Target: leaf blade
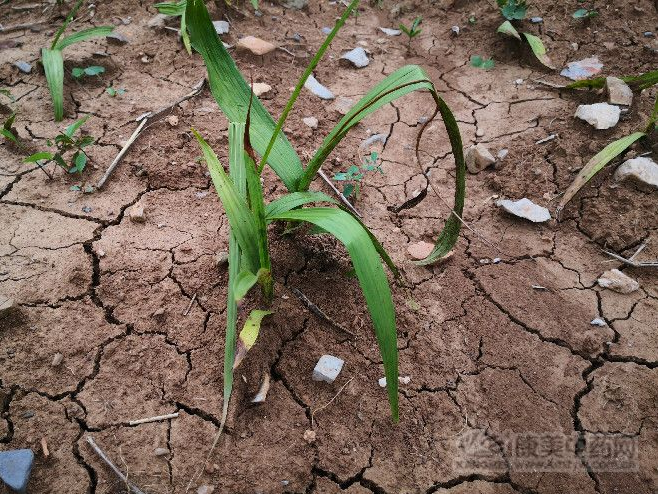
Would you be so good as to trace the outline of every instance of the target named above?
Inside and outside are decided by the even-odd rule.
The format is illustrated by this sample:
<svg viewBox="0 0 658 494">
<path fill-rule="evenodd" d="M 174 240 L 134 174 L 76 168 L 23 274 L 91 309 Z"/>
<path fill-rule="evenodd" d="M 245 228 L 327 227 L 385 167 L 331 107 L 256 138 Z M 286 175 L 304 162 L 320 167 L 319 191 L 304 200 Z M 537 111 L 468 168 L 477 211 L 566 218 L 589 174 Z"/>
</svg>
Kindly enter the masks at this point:
<svg viewBox="0 0 658 494">
<path fill-rule="evenodd" d="M 93 38 L 106 36 L 114 30 L 114 26 L 100 26 L 83 30 L 67 36 L 56 44 L 54 49 L 62 51 L 67 47 L 73 44 L 88 40 Z"/>
<path fill-rule="evenodd" d="M 64 112 L 63 105 L 64 69 L 64 64 L 61 50 L 57 49 L 42 48 L 42 64 L 44 68 L 46 78 L 53 106 L 55 121 L 62 121 Z"/>
<path fill-rule="evenodd" d="M 547 51 L 541 39 L 536 36 L 526 32 L 523 33 L 523 34 L 528 42 L 536 58 L 545 66 L 550 69 L 555 70 L 555 67 L 550 59 L 547 54 Z"/>
</svg>

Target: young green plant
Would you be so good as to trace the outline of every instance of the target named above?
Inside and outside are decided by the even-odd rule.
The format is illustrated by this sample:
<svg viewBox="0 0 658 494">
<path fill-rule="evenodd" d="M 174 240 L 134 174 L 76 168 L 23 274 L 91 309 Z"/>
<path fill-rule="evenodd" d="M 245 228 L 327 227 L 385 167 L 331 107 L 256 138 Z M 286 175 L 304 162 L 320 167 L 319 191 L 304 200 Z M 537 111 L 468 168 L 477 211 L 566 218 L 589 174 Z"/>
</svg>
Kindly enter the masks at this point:
<svg viewBox="0 0 658 494">
<path fill-rule="evenodd" d="M 449 252 L 457 240 L 465 193 L 465 168 L 460 134 L 454 116 L 422 69 L 412 65 L 402 67 L 381 81 L 349 111 L 328 135 L 305 168 L 281 129 L 305 82 L 358 2 L 352 1 L 305 70 L 277 123 L 253 94 L 215 32 L 203 0 L 189 0 L 186 12 L 192 46 L 203 58 L 207 69 L 210 89 L 218 104 L 229 120 L 229 174 L 225 173 L 215 154 L 201 137 L 197 135 L 215 187 L 226 212 L 231 232 L 229 239 L 229 289 L 224 370 L 224 401 L 222 413 L 222 427 L 225 421 L 232 388 L 236 346 L 237 313 L 235 304 L 236 294 L 247 295 L 244 286 L 251 287 L 260 282 L 267 299 L 272 282 L 266 225 L 276 221 L 310 223 L 333 235 L 344 244 L 349 254 L 372 320 L 387 380 L 387 392 L 393 420 L 398 421 L 398 359 L 395 314 L 390 287 L 380 259 L 397 275 L 397 268 L 376 238 L 359 219 L 337 206 L 334 200 L 320 192 L 309 191 L 309 187 L 327 157 L 353 127 L 364 118 L 390 102 L 414 91 L 428 91 L 437 106 L 430 120 L 423 125 L 420 133 L 432 119 L 440 113 L 448 133 L 457 168 L 454 209 L 438 238 L 434 250 L 420 265 L 435 262 Z M 268 204 L 264 203 L 260 174 L 267 163 L 289 190 L 288 194 Z M 314 202 L 326 203 L 331 206 L 303 207 Z"/>
<path fill-rule="evenodd" d="M 375 172 L 384 173 L 380 165 L 377 164 L 378 154 L 374 151 L 368 156 L 363 158 L 361 165 L 352 165 L 344 172 L 334 173 L 333 180 L 338 181 L 343 183 L 343 194 L 347 199 L 353 196 L 356 200 L 360 193 L 361 183 L 366 173 Z"/>
<path fill-rule="evenodd" d="M 528 6 L 525 0 L 496 0 L 501 14 L 506 20 L 498 27 L 497 32 L 521 41 L 525 40 L 529 45 L 536 58 L 546 67 L 555 70 L 555 67 L 548 56 L 546 48 L 540 38 L 530 33 L 523 32 L 523 39 L 512 22 L 519 22 L 526 18 Z"/>
<path fill-rule="evenodd" d="M 399 28 L 407 35 L 407 45 L 409 49 L 412 39 L 419 35 L 423 31 L 419 27 L 422 22 L 422 16 L 419 16 L 414 19 L 409 27 L 406 26 L 402 23 L 399 24 Z"/>
<path fill-rule="evenodd" d="M 78 0 L 67 16 L 64 22 L 57 31 L 53 40 L 49 48 L 42 48 L 41 57 L 41 61 L 45 72 L 47 83 L 51 96 L 54 111 L 55 121 L 62 121 L 64 112 L 63 104 L 64 68 L 63 50 L 72 45 L 93 38 L 106 36 L 112 32 L 114 28 L 111 26 L 103 26 L 86 29 L 72 34 L 62 39 L 60 39 L 66 29 L 73 19 L 82 4 L 84 0 Z"/>
</svg>

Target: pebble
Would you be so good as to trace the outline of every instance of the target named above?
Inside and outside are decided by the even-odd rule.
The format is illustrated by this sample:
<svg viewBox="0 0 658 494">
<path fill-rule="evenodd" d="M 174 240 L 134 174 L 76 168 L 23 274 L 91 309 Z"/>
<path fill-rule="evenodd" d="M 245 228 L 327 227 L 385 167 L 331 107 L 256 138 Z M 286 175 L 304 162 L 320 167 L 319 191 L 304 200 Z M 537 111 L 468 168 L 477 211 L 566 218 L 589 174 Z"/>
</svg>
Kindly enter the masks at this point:
<svg viewBox="0 0 658 494">
<path fill-rule="evenodd" d="M 129 43 L 129 42 L 128 38 L 124 35 L 118 32 L 114 31 L 106 36 L 108 43 L 118 45 L 124 45 Z"/>
<path fill-rule="evenodd" d="M 317 129 L 319 123 L 317 118 L 310 116 L 312 117 L 306 117 L 302 119 L 303 123 L 312 129 Z"/>
<path fill-rule="evenodd" d="M 212 22 L 213 25 L 217 34 L 219 35 L 228 34 L 230 29 L 230 24 L 226 21 L 221 20 L 217 20 Z"/>
<path fill-rule="evenodd" d="M 608 96 L 608 102 L 613 105 L 619 105 L 629 107 L 632 105 L 633 97 L 633 93 L 629 86 L 621 79 L 614 77 L 606 77 L 606 89 Z"/>
<path fill-rule="evenodd" d="M 179 120 L 178 116 L 174 115 L 169 115 L 166 120 L 168 124 L 172 127 L 174 127 L 178 126 L 179 122 Z"/>
<path fill-rule="evenodd" d="M 271 92 L 272 87 L 265 83 L 259 82 L 253 84 L 253 91 L 256 96 L 259 97 L 262 95 L 267 94 L 270 90 Z"/>
<path fill-rule="evenodd" d="M 409 384 L 411 380 L 411 376 L 399 376 L 397 381 L 401 384 L 405 385 Z M 385 377 L 378 379 L 378 383 L 380 387 L 385 388 L 387 384 L 387 380 L 386 377 Z"/>
<path fill-rule="evenodd" d="M 160 28 L 164 27 L 165 23 L 165 21 L 169 16 L 159 13 L 154 16 L 148 21 L 147 26 L 151 28 Z"/>
<path fill-rule="evenodd" d="M 130 208 L 129 213 L 129 217 L 132 222 L 140 223 L 144 223 L 146 218 L 145 217 L 145 212 L 144 207 L 140 204 L 136 204 Z"/>
<path fill-rule="evenodd" d="M 329 383 L 333 383 L 341 371 L 344 364 L 342 359 L 329 355 L 322 355 L 318 361 L 313 371 L 312 378 L 315 381 L 323 381 Z"/>
<path fill-rule="evenodd" d="M 166 456 L 169 454 L 169 450 L 166 448 L 159 447 L 158 449 L 157 447 L 154 451 L 155 456 L 161 457 L 162 456 Z"/>
<path fill-rule="evenodd" d="M 650 31 L 648 31 L 643 33 L 644 37 L 651 38 L 655 37 L 654 36 L 654 33 Z"/>
<path fill-rule="evenodd" d="M 546 207 L 539 206 L 526 198 L 524 198 L 517 201 L 502 199 L 496 202 L 497 205 L 509 213 L 518 217 L 523 218 L 535 223 L 545 222 L 551 219 L 550 211 Z"/>
<path fill-rule="evenodd" d="M 590 77 L 599 73 L 603 67 L 603 65 L 596 56 L 581 60 L 568 63 L 566 68 L 562 70 L 561 75 L 569 78 L 573 80 L 581 80 L 590 78 Z"/>
<path fill-rule="evenodd" d="M 19 449 L 21 450 L 0 451 L 0 480 L 11 489 L 17 492 L 25 492 L 30 476 L 31 470 L 33 465 L 34 457 L 32 450 L 28 449 Z"/>
<path fill-rule="evenodd" d="M 226 251 L 220 251 L 216 254 L 215 259 L 215 263 L 217 267 L 223 266 L 224 264 L 228 263 L 229 257 L 229 253 Z"/>
<path fill-rule="evenodd" d="M 639 289 L 639 283 L 622 272 L 617 269 L 613 269 L 603 273 L 597 281 L 600 287 L 609 289 L 622 294 L 629 294 Z"/>
<path fill-rule="evenodd" d="M 16 308 L 14 300 L 7 297 L 3 295 L 0 295 L 0 319 L 8 315 Z"/>
<path fill-rule="evenodd" d="M 308 429 L 304 432 L 303 437 L 304 441 L 305 441 L 309 444 L 311 444 L 315 442 L 317 437 L 316 432 L 312 430 Z"/>
<path fill-rule="evenodd" d="M 211 494 L 215 491 L 215 487 L 208 485 L 201 485 L 197 490 L 197 494 Z"/>
<path fill-rule="evenodd" d="M 330 34 L 332 32 L 332 28 L 328 27 L 323 27 L 321 30 L 322 33 L 326 35 Z"/>
<path fill-rule="evenodd" d="M 408 245 L 407 251 L 410 257 L 416 260 L 421 260 L 426 258 L 432 252 L 434 248 L 434 244 L 425 241 L 421 241 L 416 243 Z"/>
<path fill-rule="evenodd" d="M 541 17 L 533 17 L 530 19 L 531 23 L 535 24 L 539 24 L 543 23 L 543 18 Z"/>
<path fill-rule="evenodd" d="M 91 213 L 93 210 L 93 208 L 89 206 L 84 206 L 81 208 L 83 212 L 87 213 Z"/>
<path fill-rule="evenodd" d="M 357 68 L 361 68 L 365 67 L 369 65 L 370 61 L 366 52 L 364 48 L 358 47 L 345 53 L 341 56 L 340 60 L 345 60 L 347 63 L 352 65 Z"/>
<path fill-rule="evenodd" d="M 402 31 L 397 29 L 386 28 L 384 27 L 379 27 L 379 30 L 388 36 L 397 36 L 401 35 Z"/>
<path fill-rule="evenodd" d="M 505 159 L 507 156 L 509 152 L 510 151 L 506 148 L 502 149 L 497 153 L 497 160 L 501 161 Z"/>
<path fill-rule="evenodd" d="M 630 178 L 640 183 L 656 188 L 658 188 L 658 164 L 649 158 L 643 157 L 639 157 L 625 161 L 622 165 L 617 168 L 614 175 L 615 180 L 620 181 Z"/>
<path fill-rule="evenodd" d="M 29 63 L 25 61 L 21 60 L 14 62 L 14 65 L 20 72 L 28 74 L 31 73 L 32 69 L 32 65 Z"/>
<path fill-rule="evenodd" d="M 333 93 L 327 88 L 317 81 L 311 73 L 303 86 L 314 94 L 322 99 L 329 100 L 333 100 L 335 97 Z"/>
<path fill-rule="evenodd" d="M 267 54 L 275 50 L 276 46 L 269 42 L 253 36 L 247 36 L 240 39 L 237 43 L 237 48 L 246 50 L 250 52 L 255 55 L 262 56 Z"/>
<path fill-rule="evenodd" d="M 621 112 L 620 107 L 606 103 L 597 103 L 590 105 L 579 105 L 574 117 L 576 117 L 586 121 L 597 129 L 601 130 L 610 129 L 618 124 Z"/>
<path fill-rule="evenodd" d="M 62 363 L 63 359 L 63 355 L 60 353 L 56 353 L 53 357 L 51 364 L 52 365 L 50 366 L 57 367 Z"/>
<path fill-rule="evenodd" d="M 590 322 L 591 325 L 596 326 L 603 327 L 607 326 L 606 322 L 601 318 L 599 318 L 597 317 Z"/>
<path fill-rule="evenodd" d="M 482 144 L 478 144 L 470 147 L 465 151 L 465 160 L 467 168 L 471 174 L 475 174 L 485 169 L 496 162 L 496 160 L 487 147 Z"/>
<path fill-rule="evenodd" d="M 456 25 L 455 25 L 451 27 L 451 34 L 454 36 L 458 36 L 460 33 L 460 27 Z"/>
<path fill-rule="evenodd" d="M 333 106 L 333 109 L 342 115 L 346 115 L 355 104 L 354 100 L 342 96 L 337 98 Z"/>
</svg>

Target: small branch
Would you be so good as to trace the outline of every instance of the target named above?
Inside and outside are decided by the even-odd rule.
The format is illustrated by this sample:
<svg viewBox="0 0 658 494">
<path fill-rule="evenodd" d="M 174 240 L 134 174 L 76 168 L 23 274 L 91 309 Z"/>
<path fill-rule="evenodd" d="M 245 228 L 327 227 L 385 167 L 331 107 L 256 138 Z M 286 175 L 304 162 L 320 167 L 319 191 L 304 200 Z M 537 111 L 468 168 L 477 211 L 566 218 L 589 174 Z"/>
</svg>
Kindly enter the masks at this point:
<svg viewBox="0 0 658 494">
<path fill-rule="evenodd" d="M 644 243 L 631 257 L 627 259 L 615 253 L 608 251 L 603 250 L 603 252 L 617 260 L 629 266 L 639 268 L 647 267 L 658 268 L 658 260 L 654 261 L 634 261 L 635 257 L 647 246 Z"/>
<path fill-rule="evenodd" d="M 91 436 L 86 436 L 86 440 L 88 443 L 96 453 L 117 476 L 126 486 L 132 494 L 147 494 L 138 487 L 129 481 L 126 475 L 123 474 L 119 469 L 108 457 L 95 442 Z"/>
<path fill-rule="evenodd" d="M 195 293 L 190 301 L 189 305 L 183 313 L 183 316 L 187 316 L 189 313 L 192 307 L 195 300 L 196 300 L 197 294 Z"/>
<path fill-rule="evenodd" d="M 129 424 L 131 426 L 147 423 L 177 418 L 179 415 L 178 411 L 174 413 L 151 417 L 130 421 Z"/>
<path fill-rule="evenodd" d="M 140 115 L 136 120 L 141 122 L 112 162 L 103 176 L 99 181 L 97 185 L 97 189 L 101 189 L 105 184 L 126 153 L 141 133 L 148 121 L 154 121 L 173 108 L 177 106 L 181 103 L 199 94 L 205 85 L 205 78 L 193 87 L 192 91 L 171 104 L 158 110 Z"/>
<path fill-rule="evenodd" d="M 328 323 L 333 327 L 353 337 L 357 337 L 354 333 L 348 330 L 328 316 L 316 305 L 309 300 L 301 291 L 296 288 L 292 287 L 291 290 L 307 309 L 321 319 Z"/>
<path fill-rule="evenodd" d="M 361 219 L 361 215 L 347 199 L 335 186 L 321 168 L 318 171 L 318 173 L 323 180 L 327 183 L 332 190 L 346 207 Z"/>
<path fill-rule="evenodd" d="M 354 377 L 351 377 L 339 390 L 333 397 L 330 401 L 320 407 L 312 412 L 311 415 L 311 426 L 313 429 L 314 425 L 314 416 L 321 411 L 328 407 L 342 392 L 348 384 L 353 381 Z"/>
</svg>

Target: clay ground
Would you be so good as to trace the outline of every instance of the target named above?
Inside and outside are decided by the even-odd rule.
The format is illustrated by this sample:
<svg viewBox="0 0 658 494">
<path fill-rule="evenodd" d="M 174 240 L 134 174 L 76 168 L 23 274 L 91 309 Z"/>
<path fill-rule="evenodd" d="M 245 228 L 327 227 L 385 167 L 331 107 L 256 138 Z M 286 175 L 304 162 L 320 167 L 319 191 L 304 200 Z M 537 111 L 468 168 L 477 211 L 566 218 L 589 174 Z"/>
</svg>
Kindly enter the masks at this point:
<svg viewBox="0 0 658 494">
<path fill-rule="evenodd" d="M 228 428 L 206 470 L 197 477 L 220 421 L 227 270 L 215 264 L 215 253 L 227 249 L 227 223 L 189 128 L 199 129 L 226 163 L 227 123 L 208 90 L 176 108 L 177 126 L 162 120 L 147 128 L 102 191 L 89 194 L 69 190 L 72 184 L 95 184 L 136 126 L 135 117 L 174 102 L 206 74 L 199 56 L 187 56 L 174 32 L 146 27 L 155 11 L 148 2 L 96 2 L 92 24 L 114 24 L 130 41 L 121 47 L 98 39 L 66 50 L 66 74 L 75 66 L 104 65 L 106 74 L 79 83 L 66 76 L 65 122 L 55 125 L 38 55 L 60 21 L 52 7 L 44 14 L 28 2 L 15 1 L 1 7 L 3 26 L 46 20 L 41 29 L 2 33 L 0 77 L 16 98 L 18 133 L 32 153 L 77 117 L 92 115 L 84 129 L 97 138 L 82 179 L 58 171 L 54 180 L 22 162 L 25 152 L 0 144 L 0 293 L 17 301 L 18 311 L 0 321 L 0 450 L 29 447 L 37 453 L 29 493 L 127 492 L 84 441 L 90 435 L 145 493 L 182 493 L 207 484 L 218 492 L 417 493 L 656 493 L 658 488 L 658 278 L 655 270 L 625 268 L 602 253 L 602 246 L 628 256 L 642 243 L 648 243 L 643 258 L 658 259 L 658 196 L 627 183 L 615 184 L 606 169 L 573 200 L 560 221 L 537 226 L 505 215 L 495 207 L 495 197 L 528 198 L 551 208 L 583 164 L 607 143 L 645 124 L 656 92 L 638 94 L 629 115 L 613 130 L 597 131 L 572 117 L 578 104 L 604 100 L 601 94 L 560 92 L 537 85 L 535 78 L 564 83 L 565 79 L 540 67 L 526 50 L 494 33 L 501 20 L 492 2 L 403 2 L 401 13 L 391 12 L 395 2 L 363 6 L 357 23 L 351 18 L 315 75 L 337 95 L 357 99 L 386 74 L 407 63 L 423 65 L 458 118 L 465 144 L 483 142 L 495 153 L 507 147 L 510 154 L 493 168 L 468 177 L 465 219 L 477 233 L 464 229 L 451 259 L 432 268 L 413 266 L 407 253 L 408 244 L 435 239 L 449 211 L 432 193 L 413 208 L 391 212 L 425 186 L 412 152 L 420 118 L 429 116 L 431 101 L 427 94 L 409 96 L 388 106 L 355 129 L 324 166 L 330 176 L 356 161 L 359 144 L 374 132 L 388 136 L 381 156 L 384 175 L 368 174 L 356 206 L 403 271 L 406 284 L 392 283 L 397 310 L 401 375 L 412 379 L 400 388 L 401 422 L 392 425 L 384 391 L 377 383 L 383 372 L 367 311 L 343 247 L 322 236 L 282 236 L 278 226 L 270 231 L 277 296 L 258 340 L 237 373 Z M 604 74 L 635 74 L 656 68 L 656 42 L 641 33 L 656 30 L 657 12 L 653 1 L 595 1 L 601 15 L 588 24 L 570 18 L 580 1 L 535 1 L 529 13 L 544 17 L 544 24 L 527 29 L 542 36 L 557 67 L 596 54 L 604 64 Z M 241 71 L 273 86 L 263 103 L 278 117 L 301 71 L 342 9 L 338 5 L 313 0 L 302 12 L 265 3 L 259 18 L 246 6 L 221 12 L 211 5 L 214 20 L 227 13 L 232 25 L 224 41 L 233 45 L 241 35 L 255 35 L 285 47 L 264 60 L 236 53 Z M 304 91 L 285 128 L 305 161 L 340 117 L 332 104 Z M 561 453 L 569 468 L 518 468 L 508 439 L 535 433 L 567 438 Z M 420 150 L 436 191 L 451 202 L 455 170 L 444 131 L 438 121 L 425 133 Z M 637 446 L 636 467 L 617 473 L 589 459 L 590 446 L 602 438 Z M 640 282 L 640 290 L 625 296 L 597 287 L 596 277 L 616 266 Z M 326 352 L 346 360 L 343 371 L 333 385 L 310 380 L 315 361 Z M 468 434 L 489 444 L 495 466 L 460 465 Z M 408 51 L 403 37 L 387 37 L 377 29 L 412 20 L 422 14 L 422 32 Z M 291 292 L 296 287 L 330 316 L 356 334 L 352 339 L 309 312 Z M 338 64 L 339 54 L 360 44 L 371 51 L 371 65 L 359 70 Z M 496 67 L 488 72 L 469 66 L 470 55 L 494 56 Z M 264 404 L 250 404 L 266 372 L 273 384 Z M 131 427 L 128 421 L 178 411 L 179 418 Z M 264 185 L 268 199 L 283 193 L 284 187 L 267 170 Z M 134 204 L 145 207 L 146 222 L 132 222 L 127 212 Z M 21 74 L 10 62 L 23 59 L 36 66 L 30 75 Z M 309 115 L 320 119 L 317 131 L 301 123 Z M 127 93 L 112 98 L 104 89 L 111 84 Z M 75 28 L 91 24 L 87 7 Z M 604 328 L 589 324 L 596 316 L 606 320 Z M 307 429 L 317 433 L 314 443 L 304 439 Z M 43 457 L 41 438 L 46 440 L 51 456 Z M 461 36 L 450 36 L 452 25 L 462 26 Z M 56 353 L 64 355 L 60 366 L 51 365 Z M 558 138 L 544 144 L 534 143 L 552 134 Z"/>
</svg>

